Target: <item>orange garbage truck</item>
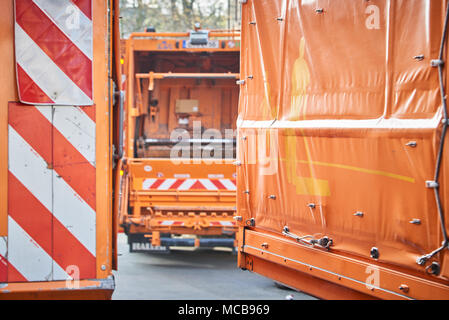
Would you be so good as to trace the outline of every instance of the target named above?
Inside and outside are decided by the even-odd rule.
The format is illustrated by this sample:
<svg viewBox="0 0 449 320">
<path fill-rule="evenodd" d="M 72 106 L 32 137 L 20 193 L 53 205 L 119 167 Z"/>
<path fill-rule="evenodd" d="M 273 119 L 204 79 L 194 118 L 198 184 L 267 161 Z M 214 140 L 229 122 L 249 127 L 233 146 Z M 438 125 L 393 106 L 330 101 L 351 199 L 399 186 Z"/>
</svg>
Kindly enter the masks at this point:
<svg viewBox="0 0 449 320">
<path fill-rule="evenodd" d="M 443 0 L 353 1 L 266 1 L 242 0 L 241 80 L 238 124 L 237 187 L 238 253 L 238 267 L 269 277 L 280 283 L 324 299 L 449 299 L 449 241 L 447 233 L 449 212 L 449 159 L 447 91 L 448 59 L 448 2 Z"/>
<path fill-rule="evenodd" d="M 170 247 L 229 247 L 234 249 L 236 244 L 235 235 L 237 225 L 233 218 L 236 210 L 235 134 L 239 93 L 239 72 L 240 34 L 236 31 L 208 31 L 198 27 L 190 32 L 182 33 L 159 33 L 151 29 L 141 33 L 133 33 L 126 41 L 125 65 L 126 109 L 124 141 L 125 156 L 121 168 L 122 177 L 120 187 L 120 225 L 127 235 L 131 252 L 169 251 Z"/>
<path fill-rule="evenodd" d="M 0 299 L 110 299 L 116 285 L 111 271 L 117 267 L 116 239 L 117 219 L 113 215 L 114 162 L 120 156 L 113 151 L 118 149 L 119 116 L 121 103 L 118 85 L 120 63 L 114 60 L 119 49 L 118 14 L 118 1 L 88 0 L 4 0 L 1 4 L 3 14 L 0 26 L 0 55 L 2 62 L 0 96 Z"/>
</svg>

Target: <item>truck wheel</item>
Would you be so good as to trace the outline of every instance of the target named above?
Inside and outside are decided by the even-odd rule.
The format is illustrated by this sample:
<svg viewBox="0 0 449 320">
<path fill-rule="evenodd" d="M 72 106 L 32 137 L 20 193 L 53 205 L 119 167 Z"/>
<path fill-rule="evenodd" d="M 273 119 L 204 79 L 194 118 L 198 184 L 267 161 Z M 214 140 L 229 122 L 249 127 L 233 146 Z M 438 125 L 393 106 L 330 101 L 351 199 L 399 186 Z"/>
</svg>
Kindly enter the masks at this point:
<svg viewBox="0 0 449 320">
<path fill-rule="evenodd" d="M 276 287 L 282 290 L 289 291 L 296 291 L 278 282 L 274 281 L 274 283 L 275 287 Z"/>
</svg>

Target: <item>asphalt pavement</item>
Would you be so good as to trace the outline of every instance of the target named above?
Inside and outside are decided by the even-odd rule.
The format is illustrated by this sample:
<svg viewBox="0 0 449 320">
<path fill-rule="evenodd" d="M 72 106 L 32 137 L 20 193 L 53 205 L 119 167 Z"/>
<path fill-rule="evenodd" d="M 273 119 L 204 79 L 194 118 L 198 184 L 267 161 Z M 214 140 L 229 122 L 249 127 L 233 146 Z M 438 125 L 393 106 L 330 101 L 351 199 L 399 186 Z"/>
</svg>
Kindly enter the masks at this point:
<svg viewBox="0 0 449 320">
<path fill-rule="evenodd" d="M 303 293 L 276 286 L 272 280 L 250 272 L 241 270 L 237 266 L 237 255 L 232 253 L 229 249 L 205 249 L 199 248 L 195 249 L 185 248 L 176 249 L 167 254 L 161 253 L 130 253 L 128 248 L 126 235 L 119 234 L 118 244 L 119 254 L 119 271 L 115 272 L 116 284 L 116 289 L 113 296 L 113 300 L 283 300 L 287 299 L 300 300 L 309 300 L 314 298 Z"/>
</svg>

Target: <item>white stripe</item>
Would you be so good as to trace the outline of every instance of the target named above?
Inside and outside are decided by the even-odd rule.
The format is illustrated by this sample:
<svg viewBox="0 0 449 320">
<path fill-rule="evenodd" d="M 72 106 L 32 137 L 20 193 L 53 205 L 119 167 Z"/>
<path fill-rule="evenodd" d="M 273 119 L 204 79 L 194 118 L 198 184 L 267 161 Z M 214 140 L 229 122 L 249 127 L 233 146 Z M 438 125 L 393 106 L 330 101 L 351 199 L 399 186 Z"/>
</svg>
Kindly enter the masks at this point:
<svg viewBox="0 0 449 320">
<path fill-rule="evenodd" d="M 7 258 L 7 237 L 0 237 L 0 255 L 1 255 L 6 258 Z"/>
<path fill-rule="evenodd" d="M 96 248 L 96 215 L 94 210 L 62 179 L 57 176 L 56 172 L 47 168 L 47 164 L 29 144 L 10 126 L 9 129 L 9 170 L 54 216 L 58 220 L 95 256 Z"/>
<path fill-rule="evenodd" d="M 174 224 L 174 221 L 164 221 L 160 224 L 163 226 L 170 226 Z"/>
<path fill-rule="evenodd" d="M 53 193 L 54 197 L 53 206 L 53 214 L 64 226 L 71 233 L 86 247 L 93 256 L 96 256 L 96 213 L 63 179 L 58 177 L 55 172 L 53 180 Z"/>
<path fill-rule="evenodd" d="M 233 191 L 237 189 L 236 186 L 231 180 L 227 179 L 219 179 L 219 180 L 227 190 L 231 190 Z"/>
<path fill-rule="evenodd" d="M 195 179 L 188 179 L 180 185 L 177 189 L 180 190 L 188 190 L 198 181 Z"/>
<path fill-rule="evenodd" d="M 220 221 L 220 224 L 223 226 L 233 226 L 233 223 L 229 221 Z"/>
<path fill-rule="evenodd" d="M 90 118 L 87 115 L 81 108 L 72 106 L 70 107 L 59 107 L 53 109 L 53 115 L 50 107 L 36 107 L 47 119 L 73 146 L 77 150 L 81 153 L 88 162 L 95 166 L 96 156 L 96 123 Z M 56 149 L 59 146 L 55 146 Z"/>
<path fill-rule="evenodd" d="M 207 190 L 218 190 L 218 189 L 210 180 L 206 179 L 199 179 L 200 182 L 204 185 Z"/>
<path fill-rule="evenodd" d="M 148 179 L 144 180 L 144 181 L 142 186 L 143 190 L 150 190 L 152 185 L 158 180 L 156 179 Z"/>
<path fill-rule="evenodd" d="M 156 189 L 161 190 L 169 190 L 172 185 L 178 180 L 176 179 L 167 179 Z"/>
<path fill-rule="evenodd" d="M 237 122 L 238 128 L 259 129 L 272 129 L 295 128 L 327 128 L 350 129 L 385 129 L 389 128 L 396 129 L 435 129 L 439 124 L 441 117 L 441 113 L 437 113 L 432 119 L 400 119 L 390 118 L 388 119 L 382 118 L 366 120 L 342 120 L 330 119 L 312 120 L 290 121 L 286 120 L 266 121 L 261 121 L 245 120 L 239 119 Z"/>
<path fill-rule="evenodd" d="M 79 8 L 68 0 L 32 0 L 74 44 L 91 60 L 93 56 L 93 50 L 92 35 L 93 31 L 92 26 L 92 21 L 86 16 L 83 13 Z"/>
<path fill-rule="evenodd" d="M 15 31 L 16 61 L 39 87 L 58 105 L 92 105 L 92 100 L 56 65 L 24 31 L 16 22 L 15 24 Z M 28 101 L 21 101 L 25 103 Z"/>
<path fill-rule="evenodd" d="M 8 260 L 18 271 L 22 275 L 29 281 L 49 281 L 53 280 L 53 274 L 64 275 L 64 279 L 70 278 L 59 265 L 53 262 L 53 259 L 21 228 L 9 215 L 8 224 Z"/>
<path fill-rule="evenodd" d="M 52 171 L 47 168 L 47 164 L 33 148 L 9 125 L 9 152 L 8 150 L 9 171 L 48 209 L 51 213 L 52 203 L 52 196 L 51 192 L 52 186 Z"/>
</svg>

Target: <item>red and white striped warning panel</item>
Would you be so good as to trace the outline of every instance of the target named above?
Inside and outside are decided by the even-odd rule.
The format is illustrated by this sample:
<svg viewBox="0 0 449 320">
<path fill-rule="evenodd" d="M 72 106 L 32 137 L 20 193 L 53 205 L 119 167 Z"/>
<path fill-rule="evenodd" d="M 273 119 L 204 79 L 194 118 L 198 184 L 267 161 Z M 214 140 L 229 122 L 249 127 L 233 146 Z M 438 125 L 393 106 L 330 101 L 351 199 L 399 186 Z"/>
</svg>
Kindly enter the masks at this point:
<svg viewBox="0 0 449 320">
<path fill-rule="evenodd" d="M 95 151 L 96 129 L 95 120 L 81 107 L 77 107 L 27 106 L 10 102 L 9 108 L 8 151 L 9 164 L 8 187 L 8 227 L 7 250 L 2 255 L 2 244 L 0 238 L 0 278 L 3 263 L 7 269 L 7 282 L 50 281 L 71 279 L 71 275 L 84 279 L 91 279 L 96 277 L 96 184 Z"/>
<path fill-rule="evenodd" d="M 223 190 L 236 191 L 236 180 L 230 179 L 147 179 L 143 181 L 142 190 L 178 190 L 182 191 L 191 190 Z"/>
<path fill-rule="evenodd" d="M 92 65 L 93 53 L 92 0 L 15 0 L 15 44 L 17 79 L 20 101 L 25 104 L 40 105 L 74 105 L 85 106 L 93 104 L 93 69 Z"/>
</svg>

